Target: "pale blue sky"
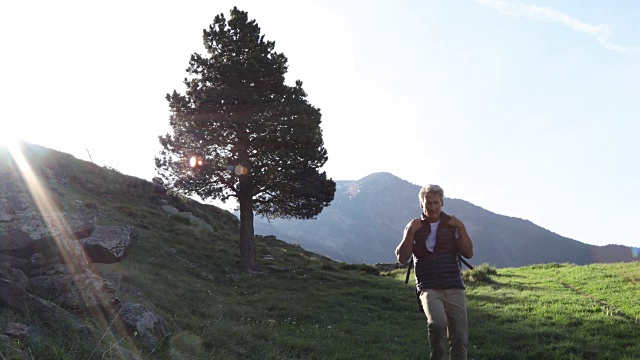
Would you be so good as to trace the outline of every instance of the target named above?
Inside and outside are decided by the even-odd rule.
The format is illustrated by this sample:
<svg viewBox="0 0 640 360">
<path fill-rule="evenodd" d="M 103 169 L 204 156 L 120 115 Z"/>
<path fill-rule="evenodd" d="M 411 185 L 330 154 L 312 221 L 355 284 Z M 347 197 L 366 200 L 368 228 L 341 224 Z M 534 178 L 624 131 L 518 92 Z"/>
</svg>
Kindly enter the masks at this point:
<svg viewBox="0 0 640 360">
<path fill-rule="evenodd" d="M 95 163 L 116 167 L 124 173 L 148 179 L 154 177 L 153 160 L 159 149 L 157 136 L 168 131 L 168 108 L 163 96 L 174 89 L 183 92 L 184 69 L 192 52 L 203 52 L 201 33 L 219 12 L 227 14 L 235 4 L 259 22 L 263 32 L 289 60 L 289 83 L 301 78 L 312 104 L 322 109 L 324 138 L 330 157 L 325 169 L 334 180 L 356 180 L 373 172 L 387 171 L 415 184 L 440 184 L 448 197 L 461 198 L 499 214 L 525 218 L 552 231 L 586 243 L 640 245 L 640 186 L 637 159 L 640 149 L 640 3 L 629 1 L 299 1 L 221 1 L 146 2 L 114 1 L 98 5 L 92 2 L 58 1 L 13 2 L 0 8 L 0 28 L 3 47 L 0 96 L 3 106 L 2 131 L 88 160 L 87 149 Z"/>
</svg>

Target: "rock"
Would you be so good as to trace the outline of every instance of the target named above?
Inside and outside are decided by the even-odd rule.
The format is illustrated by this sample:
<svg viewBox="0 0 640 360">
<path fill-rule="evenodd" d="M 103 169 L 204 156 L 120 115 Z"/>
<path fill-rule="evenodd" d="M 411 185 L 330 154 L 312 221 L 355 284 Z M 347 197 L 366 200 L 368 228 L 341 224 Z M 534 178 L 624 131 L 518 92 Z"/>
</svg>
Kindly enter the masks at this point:
<svg viewBox="0 0 640 360">
<path fill-rule="evenodd" d="M 105 272 L 101 274 L 104 279 L 110 282 L 112 286 L 116 289 L 120 289 L 122 281 L 123 276 L 121 273 L 115 272 Z"/>
<path fill-rule="evenodd" d="M 32 295 L 22 289 L 17 284 L 0 278 L 0 302 L 5 304 L 23 313 L 32 316 L 36 316 L 42 320 L 56 323 L 65 321 L 70 323 L 75 329 L 82 329 L 82 323 L 78 321 L 68 313 L 59 307 L 47 301 Z"/>
<path fill-rule="evenodd" d="M 34 277 L 45 275 L 51 271 L 53 268 L 54 270 L 54 265 L 50 265 L 46 266 L 33 269 L 27 272 L 26 274 L 29 278 Z"/>
<path fill-rule="evenodd" d="M 29 334 L 29 327 L 23 324 L 19 323 L 9 323 L 6 328 L 4 332 L 4 334 L 12 338 L 26 338 Z"/>
<path fill-rule="evenodd" d="M 31 267 L 31 263 L 28 261 L 18 258 L 6 255 L 0 255 L 0 263 L 8 262 L 11 267 L 19 269 L 23 271 L 28 271 Z"/>
<path fill-rule="evenodd" d="M 163 195 L 167 193 L 167 189 L 161 184 L 155 183 L 153 185 L 153 193 L 161 195 Z"/>
<path fill-rule="evenodd" d="M 168 323 L 161 316 L 142 305 L 138 304 L 126 303 L 121 308 L 120 314 L 124 324 L 132 336 L 140 336 L 144 345 L 149 348 L 154 348 L 166 337 L 170 334 Z"/>
<path fill-rule="evenodd" d="M 179 213 L 180 211 L 176 208 L 170 205 L 161 205 L 162 210 L 166 213 L 174 215 Z"/>
<path fill-rule="evenodd" d="M 59 256 L 53 257 L 49 262 L 65 264 L 71 268 L 73 272 L 78 273 L 88 272 L 90 263 L 85 254 L 85 250 L 82 244 L 77 241 L 67 239 L 58 241 L 56 250 L 58 251 Z"/>
<path fill-rule="evenodd" d="M 14 282 L 20 286 L 20 288 L 25 289 L 27 288 L 27 284 L 29 284 L 29 278 L 19 269 L 13 269 L 13 275 L 16 280 Z"/>
<path fill-rule="evenodd" d="M 214 231 L 213 227 L 207 223 L 203 220 L 195 216 L 190 212 L 180 212 L 174 215 L 188 219 L 191 223 L 196 225 L 201 228 L 211 231 Z"/>
<path fill-rule="evenodd" d="M 43 254 L 38 252 L 39 253 L 35 253 L 31 256 L 30 261 L 33 266 L 39 267 L 44 266 L 47 264 L 47 260 L 45 258 Z"/>
<path fill-rule="evenodd" d="M 71 310 L 83 314 L 93 314 L 109 308 L 120 301 L 115 295 L 115 289 L 110 282 L 95 274 L 89 272 L 80 275 L 72 274 L 59 274 L 39 276 L 33 277 L 29 279 L 27 290 L 34 295 L 50 300 L 65 309 Z"/>
<path fill-rule="evenodd" d="M 0 263 L 0 278 L 13 282 L 18 285 L 22 290 L 26 289 L 28 283 L 28 279 L 26 275 L 19 269 L 12 268 L 8 262 Z"/>
<path fill-rule="evenodd" d="M 53 274 L 73 274 L 74 269 L 71 267 L 65 264 L 55 264 L 53 267 Z"/>
<path fill-rule="evenodd" d="M 12 221 L 13 217 L 13 215 L 5 213 L 0 213 L 0 222 L 8 222 Z"/>
<path fill-rule="evenodd" d="M 89 236 L 95 230 L 95 219 L 90 220 L 79 214 L 71 214 L 59 212 L 55 212 L 42 215 L 38 213 L 26 213 L 16 214 L 12 222 L 6 224 L 0 234 L 0 252 L 27 260 L 33 253 L 42 252 L 47 258 L 51 254 L 57 253 L 60 240 L 65 239 L 73 240 Z"/>
<path fill-rule="evenodd" d="M 90 236 L 79 241 L 82 245 L 86 254 L 93 263 L 102 263 L 109 264 L 122 261 L 128 254 L 130 248 L 134 240 L 138 238 L 138 233 L 134 227 L 117 227 L 97 226 L 94 232 Z"/>
<path fill-rule="evenodd" d="M 31 199 L 28 193 L 24 192 L 19 192 L 15 193 L 11 193 L 3 199 L 0 200 L 0 210 L 7 213 L 11 214 L 15 214 L 17 212 L 21 212 L 36 208 Z"/>
<path fill-rule="evenodd" d="M 75 213 L 52 212 L 52 213 L 20 215 L 18 220 L 21 225 L 21 230 L 33 241 L 56 238 L 80 239 L 88 236 L 95 230 L 95 220 L 88 219 L 84 218 L 81 214 Z"/>
</svg>

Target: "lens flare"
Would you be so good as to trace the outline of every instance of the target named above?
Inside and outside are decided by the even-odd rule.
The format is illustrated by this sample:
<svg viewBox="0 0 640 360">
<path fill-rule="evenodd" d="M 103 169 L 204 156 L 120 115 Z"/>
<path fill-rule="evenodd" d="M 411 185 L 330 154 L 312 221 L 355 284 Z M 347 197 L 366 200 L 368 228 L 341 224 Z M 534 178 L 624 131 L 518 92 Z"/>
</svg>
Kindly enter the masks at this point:
<svg viewBox="0 0 640 360">
<path fill-rule="evenodd" d="M 203 165 L 203 160 L 196 157 L 197 156 L 192 156 L 189 160 L 189 164 L 191 168 L 198 166 L 200 166 L 199 167 Z"/>
<path fill-rule="evenodd" d="M 640 248 L 632 248 L 632 255 L 634 258 L 638 258 L 640 255 Z"/>
<path fill-rule="evenodd" d="M 248 169 L 244 166 L 240 165 L 236 165 L 238 166 L 235 166 L 235 171 L 236 175 L 242 176 L 240 175 L 245 175 L 248 173 Z"/>
</svg>

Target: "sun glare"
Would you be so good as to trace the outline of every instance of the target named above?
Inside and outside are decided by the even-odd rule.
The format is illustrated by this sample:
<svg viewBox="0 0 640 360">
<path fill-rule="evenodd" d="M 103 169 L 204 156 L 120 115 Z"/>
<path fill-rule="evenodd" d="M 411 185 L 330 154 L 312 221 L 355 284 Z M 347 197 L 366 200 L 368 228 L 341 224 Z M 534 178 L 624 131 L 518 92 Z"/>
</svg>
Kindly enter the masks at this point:
<svg viewBox="0 0 640 360">
<path fill-rule="evenodd" d="M 0 129 L 0 147 L 14 148 L 18 144 L 20 140 L 18 133 L 11 125 L 3 125 Z"/>
</svg>

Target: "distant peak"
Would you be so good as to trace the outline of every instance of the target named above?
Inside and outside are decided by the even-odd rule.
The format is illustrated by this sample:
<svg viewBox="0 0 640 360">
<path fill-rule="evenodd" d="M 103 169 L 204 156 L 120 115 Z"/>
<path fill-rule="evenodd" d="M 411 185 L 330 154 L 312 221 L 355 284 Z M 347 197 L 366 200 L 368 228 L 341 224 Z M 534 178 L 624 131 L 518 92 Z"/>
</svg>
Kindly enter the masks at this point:
<svg viewBox="0 0 640 360">
<path fill-rule="evenodd" d="M 359 180 L 359 181 L 363 181 L 376 180 L 376 181 L 383 180 L 403 180 L 398 177 L 388 172 L 378 172 L 367 175 Z"/>
</svg>

